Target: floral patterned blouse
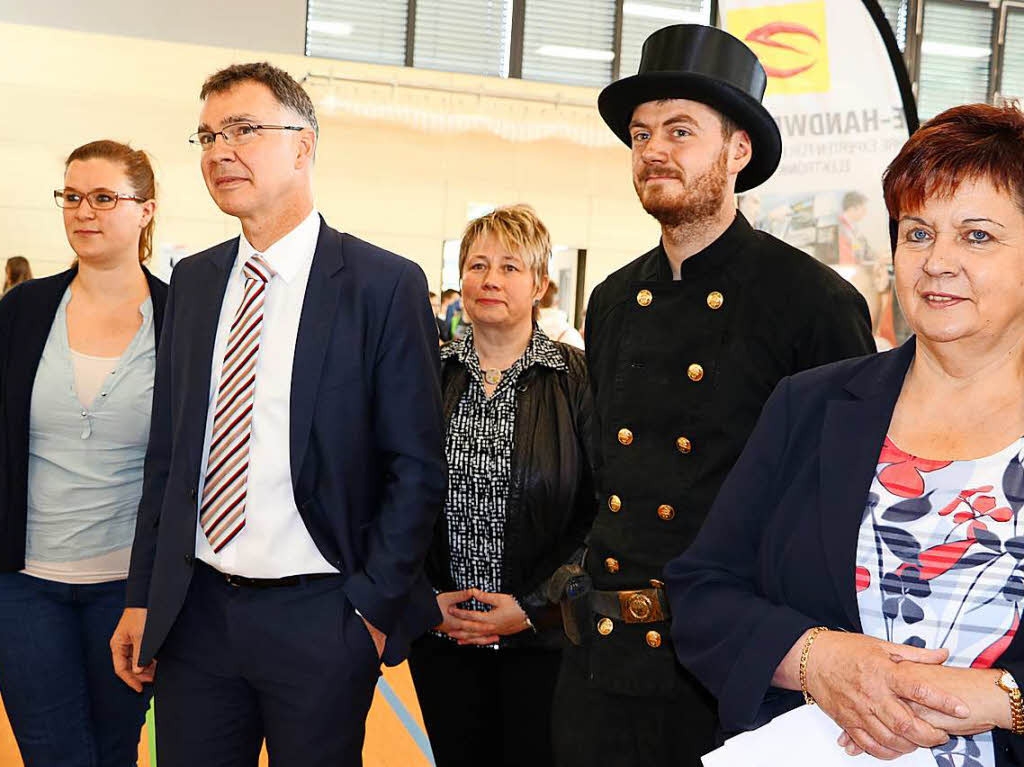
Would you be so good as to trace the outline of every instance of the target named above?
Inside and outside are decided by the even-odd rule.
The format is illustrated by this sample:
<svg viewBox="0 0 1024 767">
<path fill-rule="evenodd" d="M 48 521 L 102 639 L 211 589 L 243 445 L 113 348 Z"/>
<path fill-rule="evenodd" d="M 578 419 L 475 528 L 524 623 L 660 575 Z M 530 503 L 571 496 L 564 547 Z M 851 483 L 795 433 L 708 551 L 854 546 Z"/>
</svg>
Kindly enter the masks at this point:
<svg viewBox="0 0 1024 767">
<path fill-rule="evenodd" d="M 991 668 L 1011 642 L 1019 624 L 1024 587 L 1024 522 L 1017 517 L 1024 500 L 1024 437 L 991 456 L 967 461 L 922 460 L 901 450 L 886 437 L 859 532 L 855 580 L 863 633 L 897 643 L 949 650 L 948 666 Z M 931 750 L 938 767 L 995 767 L 995 757 L 991 732 L 969 737 L 951 737 L 948 743 Z"/>
</svg>

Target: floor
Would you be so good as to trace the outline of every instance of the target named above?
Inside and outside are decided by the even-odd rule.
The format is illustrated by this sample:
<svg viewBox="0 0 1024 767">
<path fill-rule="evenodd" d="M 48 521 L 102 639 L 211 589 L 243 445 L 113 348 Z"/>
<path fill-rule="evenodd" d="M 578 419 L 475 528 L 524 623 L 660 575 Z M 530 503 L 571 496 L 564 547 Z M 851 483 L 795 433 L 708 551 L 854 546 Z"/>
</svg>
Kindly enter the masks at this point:
<svg viewBox="0 0 1024 767">
<path fill-rule="evenodd" d="M 364 767 L 433 767 L 434 764 L 407 665 L 394 668 L 386 668 L 377 688 L 367 723 L 367 733 L 364 751 Z M 0 700 L 0 767 L 23 767 L 23 765 Z M 151 752 L 153 744 L 151 715 L 141 736 L 138 767 L 157 767 Z M 266 754 L 260 759 L 260 767 L 267 767 Z"/>
</svg>

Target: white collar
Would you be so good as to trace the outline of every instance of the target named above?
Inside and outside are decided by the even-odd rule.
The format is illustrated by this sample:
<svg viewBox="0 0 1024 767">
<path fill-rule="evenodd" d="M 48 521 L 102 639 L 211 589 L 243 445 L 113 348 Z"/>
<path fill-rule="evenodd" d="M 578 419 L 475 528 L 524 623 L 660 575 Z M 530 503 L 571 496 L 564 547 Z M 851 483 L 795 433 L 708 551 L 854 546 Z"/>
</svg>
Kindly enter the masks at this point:
<svg viewBox="0 0 1024 767">
<path fill-rule="evenodd" d="M 239 271 L 252 255 L 258 252 L 274 271 L 276 276 L 281 278 L 286 283 L 290 283 L 305 264 L 312 260 L 318 239 L 320 226 L 320 215 L 314 207 L 309 215 L 299 224 L 264 251 L 257 251 L 248 241 L 243 232 L 239 237 L 239 248 L 234 268 Z"/>
</svg>

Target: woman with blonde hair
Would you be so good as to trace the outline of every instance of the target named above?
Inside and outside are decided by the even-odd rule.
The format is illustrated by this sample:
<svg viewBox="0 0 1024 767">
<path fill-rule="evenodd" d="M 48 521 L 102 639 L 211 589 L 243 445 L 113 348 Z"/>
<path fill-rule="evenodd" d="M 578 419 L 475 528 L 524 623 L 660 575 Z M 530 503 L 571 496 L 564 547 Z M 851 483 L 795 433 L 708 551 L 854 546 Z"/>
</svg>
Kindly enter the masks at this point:
<svg viewBox="0 0 1024 767">
<path fill-rule="evenodd" d="M 457 765 L 552 765 L 551 705 L 564 637 L 558 607 L 547 599 L 547 581 L 581 547 L 596 510 L 588 450 L 593 407 L 583 354 L 577 349 L 551 340 L 533 322 L 534 309 L 548 284 L 549 233 L 529 206 L 519 205 L 501 208 L 470 223 L 461 242 L 460 259 L 463 305 L 473 323 L 466 336 L 442 348 L 442 392 L 447 425 L 445 450 L 449 466 L 448 494 L 427 559 L 427 574 L 435 589 L 444 622 L 414 645 L 409 664 L 438 767 Z"/>
<path fill-rule="evenodd" d="M 147 154 L 115 141 L 96 141 L 75 149 L 66 160 L 63 185 L 53 193 L 76 261 L 67 272 L 16 286 L 0 303 L 0 526 L 5 532 L 0 538 L 0 692 L 26 767 L 125 767 L 136 763 L 139 736 L 150 692 L 134 693 L 114 675 L 108 642 L 122 612 L 149 428 L 156 354 L 167 287 L 143 266 L 151 254 L 156 198 L 154 175 Z"/>
</svg>

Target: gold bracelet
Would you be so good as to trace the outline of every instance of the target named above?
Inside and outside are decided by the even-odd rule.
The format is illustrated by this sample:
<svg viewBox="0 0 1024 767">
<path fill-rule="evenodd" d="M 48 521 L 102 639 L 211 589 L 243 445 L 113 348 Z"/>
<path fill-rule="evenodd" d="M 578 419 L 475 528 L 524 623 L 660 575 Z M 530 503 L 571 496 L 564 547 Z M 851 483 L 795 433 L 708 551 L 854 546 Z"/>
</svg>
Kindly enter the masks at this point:
<svg viewBox="0 0 1024 767">
<path fill-rule="evenodd" d="M 805 701 L 807 705 L 815 705 L 815 700 L 808 691 L 807 676 L 807 669 L 809 654 L 812 645 L 819 634 L 829 630 L 826 626 L 819 626 L 810 630 L 802 649 L 799 666 L 799 676 L 801 688 Z"/>
</svg>

